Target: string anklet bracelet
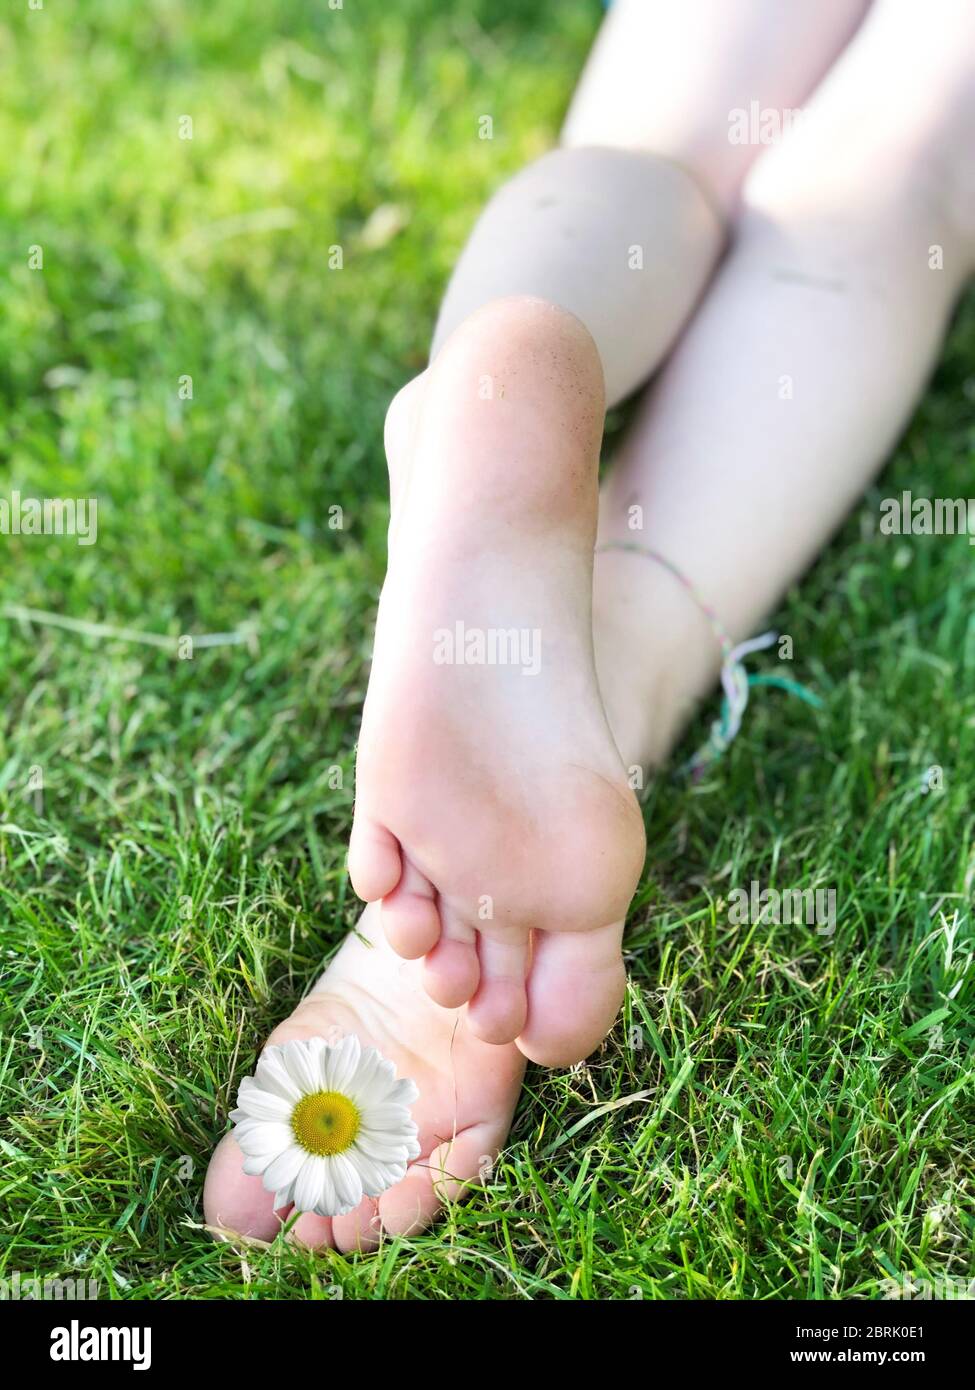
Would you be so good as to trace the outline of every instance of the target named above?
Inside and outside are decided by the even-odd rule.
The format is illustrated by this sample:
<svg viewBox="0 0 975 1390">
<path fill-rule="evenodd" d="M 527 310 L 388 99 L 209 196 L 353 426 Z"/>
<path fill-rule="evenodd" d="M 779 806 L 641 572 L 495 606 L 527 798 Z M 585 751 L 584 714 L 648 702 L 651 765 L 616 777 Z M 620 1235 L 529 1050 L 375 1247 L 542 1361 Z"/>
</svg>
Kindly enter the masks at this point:
<svg viewBox="0 0 975 1390">
<path fill-rule="evenodd" d="M 822 701 L 804 686 L 785 677 L 770 675 L 748 675 L 743 663 L 746 656 L 769 647 L 778 639 L 778 632 L 769 631 L 735 645 L 714 610 L 684 573 L 663 554 L 634 542 L 608 541 L 596 547 L 596 553 L 615 550 L 633 553 L 655 561 L 667 570 L 682 586 L 709 622 L 722 653 L 720 678 L 723 692 L 721 715 L 712 724 L 708 739 L 681 769 L 696 782 L 711 765 L 723 755 L 740 730 L 752 685 L 774 686 L 798 697 L 815 707 L 821 707 Z"/>
</svg>

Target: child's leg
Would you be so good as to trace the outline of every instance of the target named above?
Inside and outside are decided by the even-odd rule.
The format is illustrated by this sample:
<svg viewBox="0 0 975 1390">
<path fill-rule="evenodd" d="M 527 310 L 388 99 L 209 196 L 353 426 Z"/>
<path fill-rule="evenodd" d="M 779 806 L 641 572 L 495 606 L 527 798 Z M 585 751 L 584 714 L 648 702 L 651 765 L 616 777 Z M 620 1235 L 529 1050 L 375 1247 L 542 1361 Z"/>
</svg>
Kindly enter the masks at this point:
<svg viewBox="0 0 975 1390">
<path fill-rule="evenodd" d="M 605 377 L 612 399 L 644 377 L 672 339 L 717 250 L 716 223 L 694 178 L 676 166 L 708 149 L 711 165 L 726 151 L 740 174 L 746 162 L 731 144 L 722 105 L 737 88 L 720 62 L 701 60 L 690 37 L 674 53 L 691 91 L 713 76 L 720 96 L 703 95 L 705 137 L 650 157 L 643 150 L 567 147 L 525 171 L 493 200 L 476 228 L 447 292 L 432 367 L 400 397 L 391 413 L 388 448 L 393 499 L 389 569 L 380 607 L 373 668 L 359 742 L 356 814 L 348 863 L 355 890 L 367 901 L 381 900 L 389 940 L 405 958 L 427 957 L 427 988 L 447 1008 L 470 1000 L 469 1023 L 479 1037 L 498 1044 L 514 1040 L 534 1061 L 561 1065 L 586 1055 L 610 1026 L 625 987 L 620 944 L 626 905 L 642 865 L 642 823 L 607 725 L 593 669 L 590 606 L 596 470 Z M 534 635 L 543 657 L 538 678 L 529 681 L 493 666 L 432 659 L 433 635 L 468 630 L 486 644 L 499 632 Z M 819 27 L 797 17 L 792 103 L 799 101 L 857 19 L 861 0 L 830 0 Z M 771 74 L 783 62 L 778 0 L 742 0 L 735 14 Z M 623 5 L 611 22 L 615 36 L 651 52 L 656 22 L 674 26 L 668 7 Z M 586 121 L 613 89 L 612 52 L 594 65 L 572 117 L 573 138 L 584 138 Z M 680 8 L 692 31 L 712 6 Z M 631 267 L 626 251 L 640 243 L 649 273 Z M 785 86 L 769 77 L 767 90 L 785 99 Z M 648 112 L 656 93 L 642 87 Z"/>
<path fill-rule="evenodd" d="M 420 962 L 401 962 L 383 938 L 378 904 L 365 911 L 359 927 L 372 948 L 350 936 L 314 991 L 275 1035 L 275 1039 L 351 1030 L 393 1059 L 401 1072 L 417 1080 L 422 1095 L 416 1110 L 423 1153 L 404 1181 L 381 1198 L 334 1222 L 307 1214 L 298 1221 L 294 1234 L 311 1245 L 334 1245 L 343 1250 L 376 1244 L 376 1216 L 391 1235 L 417 1229 L 428 1223 L 443 1197 L 477 1174 L 503 1141 L 519 1089 L 525 1059 L 515 1045 L 493 1046 L 473 1035 L 469 1009 L 451 1013 L 433 1004 L 420 983 Z M 543 653 L 544 670 L 551 660 L 565 692 L 539 713 L 543 765 L 552 739 L 563 741 L 571 757 L 591 756 L 592 720 L 588 619 L 589 569 L 579 561 L 580 536 L 593 530 L 592 478 L 585 484 L 579 468 L 589 444 L 573 452 L 579 487 L 566 486 L 566 451 L 558 433 L 522 417 L 500 458 L 511 465 L 489 493 L 460 493 L 452 465 L 464 450 L 417 456 L 410 447 L 413 417 L 410 388 L 389 422 L 394 478 L 393 549 L 403 536 L 403 566 L 424 539 L 439 557 L 445 541 L 455 544 L 458 568 L 475 574 L 486 589 L 501 592 L 500 576 L 544 570 L 555 594 L 569 595 L 573 612 L 544 619 L 543 636 L 560 635 Z M 229 1135 L 218 1148 L 207 1176 L 204 1211 L 212 1225 L 269 1240 L 281 1227 L 259 1180 L 242 1173 L 240 1151 Z M 475 697 L 458 705 L 448 727 L 471 730 L 471 739 L 452 762 L 477 788 L 532 791 L 535 748 L 522 769 L 498 757 L 495 723 L 485 721 L 486 703 Z M 557 339 L 565 357 L 575 343 L 575 393 L 571 377 L 547 384 L 548 409 L 563 391 L 580 439 L 586 401 L 578 394 L 587 346 L 562 315 L 550 311 L 558 332 L 546 345 L 549 362 Z M 497 533 L 506 529 L 506 517 L 496 515 L 499 498 L 518 519 L 519 553 L 498 552 Z M 476 622 L 468 594 L 443 584 L 443 568 L 433 575 L 435 591 L 455 601 L 454 617 Z M 420 629 L 408 602 L 401 611 L 405 640 L 427 651 L 431 623 Z M 583 949 L 576 966 L 581 1006 L 601 974 Z M 635 726 L 646 695 L 634 684 L 631 710 L 617 699 L 621 731 Z M 445 816 L 443 803 L 427 798 L 425 779 L 412 792 L 428 808 L 432 834 Z M 511 367 L 500 356 L 506 334 L 488 345 L 495 374 L 503 379 Z M 514 815 L 506 827 L 514 856 L 522 851 L 522 818 Z M 552 1006 L 572 1018 L 577 999 L 551 989 Z M 472 393 L 449 388 L 456 409 L 469 408 Z M 422 485 L 419 504 L 404 505 L 414 475 Z M 520 704 L 514 699 L 507 706 L 507 721 L 517 723 Z M 398 708 L 411 711 L 410 689 L 401 689 Z M 543 506 L 530 507 L 540 495 L 538 473 L 548 490 Z M 535 309 L 528 305 L 519 326 L 528 332 Z M 567 554 L 560 571 L 549 556 L 561 547 Z M 534 627 L 533 617 L 517 614 L 514 625 Z M 472 826 L 462 821 L 448 827 L 471 834 Z M 580 730 L 579 711 L 585 701 L 587 726 Z M 586 395 L 591 403 L 600 393 L 590 382 Z M 489 620 L 500 625 L 508 615 L 496 611 Z M 458 1181 L 441 1186 L 443 1169 Z M 444 493 L 436 491 L 437 469 L 439 463 Z M 584 868 L 589 853 L 584 844 L 578 858 Z M 646 360 L 661 352 L 661 337 Z M 513 397 L 498 392 L 496 405 Z M 497 314 L 484 320 L 498 329 Z M 566 527 L 577 533 L 564 544 Z M 535 865 L 525 865 L 529 883 Z M 519 242 L 508 257 L 517 260 Z"/>
<path fill-rule="evenodd" d="M 868 0 L 818 0 L 813 4 L 774 0 L 614 0 L 574 97 L 563 131 L 563 143 L 570 146 L 603 146 L 654 151 L 681 161 L 725 213 L 736 206 L 740 186 L 749 168 L 784 121 L 805 100 L 849 40 L 867 9 Z"/>
<path fill-rule="evenodd" d="M 763 147 L 757 143 L 731 143 L 730 113 L 754 100 L 777 111 L 802 102 L 858 24 L 867 0 L 827 0 L 814 6 L 786 5 L 774 0 L 615 0 L 568 114 L 561 147 L 527 167 L 498 191 L 475 226 L 446 291 L 434 339 L 434 354 L 460 323 L 486 302 L 515 295 L 531 295 L 570 310 L 587 326 L 599 350 L 610 406 L 643 382 L 656 368 L 689 315 L 723 247 L 725 224 L 746 171 Z"/>
<path fill-rule="evenodd" d="M 745 183 L 737 243 L 627 439 L 603 497 L 602 536 L 638 542 L 665 554 L 707 595 L 734 636 L 747 636 L 812 559 L 881 464 L 912 411 L 934 361 L 957 293 L 972 269 L 975 246 L 975 186 L 964 182 L 975 134 L 975 11 L 963 0 L 920 7 L 897 0 L 880 0 L 809 106 L 809 121 L 761 161 Z M 656 760 L 665 752 L 692 702 L 715 678 L 719 655 L 710 630 L 680 586 L 652 560 L 612 551 L 597 556 L 595 580 L 597 663 L 604 699 L 626 763 Z M 643 531 L 629 525 L 633 506 L 642 508 Z"/>
</svg>

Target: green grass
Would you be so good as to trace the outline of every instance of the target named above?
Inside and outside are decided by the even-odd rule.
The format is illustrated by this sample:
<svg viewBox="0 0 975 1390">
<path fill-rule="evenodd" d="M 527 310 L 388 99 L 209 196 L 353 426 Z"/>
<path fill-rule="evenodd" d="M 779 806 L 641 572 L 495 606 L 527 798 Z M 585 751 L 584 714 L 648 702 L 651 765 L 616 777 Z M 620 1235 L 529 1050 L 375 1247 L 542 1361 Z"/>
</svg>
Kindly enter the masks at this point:
<svg viewBox="0 0 975 1390">
<path fill-rule="evenodd" d="M 885 477 L 775 621 L 795 639 L 794 674 L 822 696 L 822 710 L 758 689 L 739 743 L 702 786 L 662 781 L 647 800 L 651 871 L 635 903 L 628 938 L 631 987 L 625 1017 L 591 1063 L 570 1073 L 531 1072 L 509 1145 L 489 1181 L 430 1234 L 354 1260 L 215 1245 L 200 1227 L 201 1179 L 234 1090 L 267 1030 L 298 1000 L 357 915 L 342 865 L 351 812 L 353 750 L 384 553 L 386 506 L 380 430 L 387 398 L 421 363 L 444 276 L 487 190 L 549 143 L 598 17 L 596 5 L 352 0 L 338 13 L 321 4 L 62 1 L 0 20 L 0 494 L 99 497 L 99 543 L 1 537 L 0 603 L 170 636 L 253 629 L 255 642 L 175 657 L 154 647 L 0 618 L 1 1277 L 75 1274 L 127 1298 L 715 1298 L 882 1297 L 888 1276 L 971 1276 L 973 1239 L 971 894 L 975 863 L 975 578 L 965 539 L 881 540 L 869 531 L 880 497 L 906 487 L 947 497 L 971 493 L 974 312 L 960 313 L 935 383 Z M 754 878 L 769 886 L 820 884 L 837 892 L 838 930 L 728 923 L 728 891 Z M 944 768 L 944 791 L 921 794 L 921 775 L 933 763 Z M 475 138 L 483 113 L 494 115 L 495 140 Z M 32 767 L 43 770 L 43 799 L 26 790 Z M 343 246 L 344 269 L 328 270 L 329 246 Z M 194 139 L 177 139 L 180 116 L 193 116 Z M 44 271 L 27 269 L 33 245 L 43 247 Z"/>
</svg>

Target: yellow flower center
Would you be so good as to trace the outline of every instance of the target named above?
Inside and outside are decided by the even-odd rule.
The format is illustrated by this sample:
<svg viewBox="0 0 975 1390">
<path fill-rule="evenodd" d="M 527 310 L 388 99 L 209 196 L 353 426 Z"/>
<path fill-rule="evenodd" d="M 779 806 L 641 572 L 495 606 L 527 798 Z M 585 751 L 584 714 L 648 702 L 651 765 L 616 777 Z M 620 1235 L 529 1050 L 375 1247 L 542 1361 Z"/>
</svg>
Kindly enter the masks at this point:
<svg viewBox="0 0 975 1390">
<path fill-rule="evenodd" d="M 292 1113 L 291 1124 L 296 1140 L 307 1151 L 320 1157 L 342 1153 L 353 1144 L 360 1128 L 361 1118 L 359 1110 L 348 1097 L 334 1090 L 307 1095 L 300 1100 Z"/>
</svg>

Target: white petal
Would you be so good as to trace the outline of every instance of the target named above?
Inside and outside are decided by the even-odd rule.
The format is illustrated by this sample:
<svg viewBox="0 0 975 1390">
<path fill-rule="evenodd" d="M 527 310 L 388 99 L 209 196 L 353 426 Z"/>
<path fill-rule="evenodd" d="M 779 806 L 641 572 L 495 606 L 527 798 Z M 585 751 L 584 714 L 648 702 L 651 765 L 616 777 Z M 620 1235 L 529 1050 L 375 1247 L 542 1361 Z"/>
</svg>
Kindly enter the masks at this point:
<svg viewBox="0 0 975 1390">
<path fill-rule="evenodd" d="M 295 1180 L 294 1195 L 294 1204 L 299 1211 L 306 1212 L 319 1211 L 323 1205 L 323 1182 L 324 1162 L 319 1156 L 306 1156 Z"/>
<path fill-rule="evenodd" d="M 400 1078 L 389 1094 L 388 1098 L 391 1103 L 407 1106 L 414 1104 L 419 1099 L 419 1091 L 414 1081 L 409 1078 Z"/>
<path fill-rule="evenodd" d="M 290 1127 L 281 1124 L 261 1122 L 247 1122 L 234 1128 L 234 1137 L 242 1151 L 248 1155 L 266 1154 L 272 1157 L 289 1148 L 294 1143 L 294 1137 Z"/>
<path fill-rule="evenodd" d="M 350 1034 L 331 1050 L 328 1060 L 328 1085 L 330 1089 L 345 1093 L 345 1089 L 356 1073 L 361 1052 L 361 1046 L 359 1040 L 354 1034 Z"/>
<path fill-rule="evenodd" d="M 283 1050 L 282 1059 L 291 1078 L 303 1094 L 314 1094 L 322 1089 L 322 1057 L 328 1046 L 320 1037 L 288 1043 Z"/>
<path fill-rule="evenodd" d="M 407 1143 L 399 1143 L 382 1136 L 377 1136 L 361 1129 L 356 1138 L 356 1145 L 369 1157 L 380 1164 L 406 1162 L 408 1157 Z"/>
<path fill-rule="evenodd" d="M 392 1180 L 388 1175 L 395 1171 L 394 1167 L 383 1165 L 368 1156 L 356 1145 L 349 1153 L 359 1173 L 364 1193 L 375 1198 L 392 1185 Z"/>
<path fill-rule="evenodd" d="M 381 1081 L 387 1094 L 392 1089 L 395 1084 L 396 1078 L 396 1069 L 392 1062 L 387 1059 L 380 1057 L 380 1061 L 377 1070 L 377 1081 Z"/>
<path fill-rule="evenodd" d="M 356 1086 L 356 1095 L 349 1096 L 363 1113 L 373 1106 L 383 1103 L 389 1094 L 388 1087 L 384 1078 L 374 1078 L 367 1086 Z"/>
<path fill-rule="evenodd" d="M 322 1162 L 322 1200 L 318 1210 L 319 1215 L 328 1216 L 339 1215 L 337 1195 L 331 1171 L 331 1158 L 324 1158 Z"/>
<path fill-rule="evenodd" d="M 334 1180 L 337 1198 L 343 1209 L 338 1215 L 353 1210 L 362 1202 L 363 1192 L 362 1182 L 355 1163 L 345 1154 L 333 1155 L 330 1165 L 330 1175 Z"/>
<path fill-rule="evenodd" d="M 245 1156 L 242 1165 L 242 1169 L 245 1174 L 249 1176 L 261 1176 L 271 1160 L 271 1155 L 255 1155 L 253 1156 Z"/>
<path fill-rule="evenodd" d="M 273 1201 L 273 1209 L 276 1211 L 291 1205 L 293 1200 L 293 1183 L 275 1193 Z"/>
<path fill-rule="evenodd" d="M 267 1190 L 274 1191 L 286 1189 L 294 1182 L 308 1154 L 299 1145 L 292 1143 L 286 1150 L 278 1152 L 268 1166 L 264 1174 L 264 1185 Z"/>
<path fill-rule="evenodd" d="M 293 1104 L 300 1098 L 301 1093 L 291 1078 L 281 1056 L 283 1049 L 277 1045 L 268 1045 L 264 1050 L 257 1064 L 256 1071 L 256 1081 L 261 1088 L 279 1096 Z"/>
<path fill-rule="evenodd" d="M 395 1186 L 402 1181 L 408 1170 L 407 1164 L 405 1163 L 386 1165 L 382 1170 L 383 1183 L 381 1191 L 385 1191 Z M 370 1195 L 382 1195 L 378 1194 L 370 1193 Z"/>
<path fill-rule="evenodd" d="M 382 1098 L 387 1093 L 384 1078 L 379 1069 L 383 1059 L 377 1050 L 372 1047 L 363 1050 L 358 1067 L 354 1076 L 348 1084 L 347 1094 L 359 1106 Z"/>
<path fill-rule="evenodd" d="M 241 1082 L 238 1092 L 238 1107 L 244 1116 L 270 1121 L 289 1122 L 293 1103 L 259 1086 L 254 1078 L 244 1077 Z"/>
<path fill-rule="evenodd" d="M 415 1127 L 408 1110 L 405 1106 L 386 1103 L 364 1107 L 362 1114 L 362 1125 L 374 1131 L 409 1132 Z"/>
<path fill-rule="evenodd" d="M 363 1115 L 359 1134 L 368 1137 L 373 1143 L 382 1145 L 403 1146 L 412 1138 L 416 1137 L 417 1131 L 415 1124 L 409 1120 L 402 1121 L 394 1125 L 390 1124 L 376 1125 L 371 1122 L 371 1116 Z"/>
</svg>

